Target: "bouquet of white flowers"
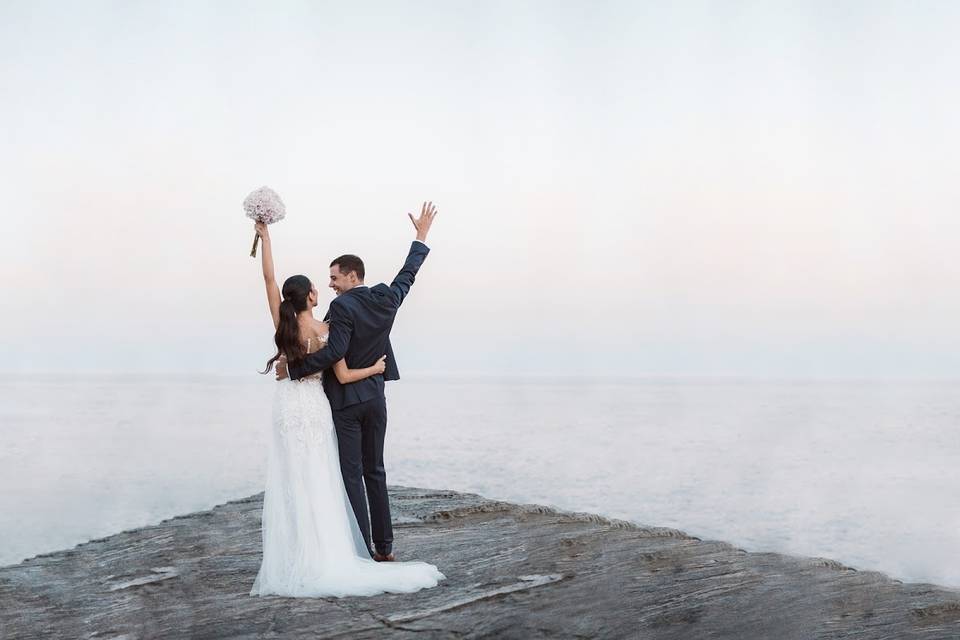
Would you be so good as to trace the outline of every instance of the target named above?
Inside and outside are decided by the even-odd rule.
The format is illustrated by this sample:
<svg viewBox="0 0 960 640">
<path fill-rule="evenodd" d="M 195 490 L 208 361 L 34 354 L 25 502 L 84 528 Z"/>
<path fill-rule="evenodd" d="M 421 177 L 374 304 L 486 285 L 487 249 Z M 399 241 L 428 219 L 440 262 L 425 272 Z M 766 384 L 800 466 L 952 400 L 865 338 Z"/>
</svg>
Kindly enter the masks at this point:
<svg viewBox="0 0 960 640">
<path fill-rule="evenodd" d="M 271 189 L 265 186 L 250 193 L 242 203 L 247 217 L 266 224 L 271 224 L 285 217 L 285 206 L 279 196 Z M 260 234 L 255 234 L 253 245 L 250 255 L 255 258 Z"/>
</svg>

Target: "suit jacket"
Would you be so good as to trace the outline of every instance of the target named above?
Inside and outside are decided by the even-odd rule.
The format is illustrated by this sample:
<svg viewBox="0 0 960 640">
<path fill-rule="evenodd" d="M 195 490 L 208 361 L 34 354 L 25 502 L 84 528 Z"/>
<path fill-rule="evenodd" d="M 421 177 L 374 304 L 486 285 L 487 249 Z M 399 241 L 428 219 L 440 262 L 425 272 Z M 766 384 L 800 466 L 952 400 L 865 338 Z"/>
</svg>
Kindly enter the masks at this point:
<svg viewBox="0 0 960 640">
<path fill-rule="evenodd" d="M 326 347 L 306 356 L 301 361 L 288 363 L 288 374 L 293 381 L 324 370 L 323 384 L 333 409 L 337 410 L 372 399 L 384 397 L 384 380 L 399 380 L 399 372 L 389 339 L 389 335 L 399 308 L 414 283 L 415 277 L 430 250 L 424 243 L 414 241 L 403 267 L 389 286 L 381 283 L 372 287 L 358 286 L 337 296 L 331 303 L 328 314 L 330 329 Z M 385 373 L 344 385 L 340 384 L 330 367 L 344 357 L 348 368 L 354 369 L 372 366 L 383 355 L 387 356 Z"/>
</svg>

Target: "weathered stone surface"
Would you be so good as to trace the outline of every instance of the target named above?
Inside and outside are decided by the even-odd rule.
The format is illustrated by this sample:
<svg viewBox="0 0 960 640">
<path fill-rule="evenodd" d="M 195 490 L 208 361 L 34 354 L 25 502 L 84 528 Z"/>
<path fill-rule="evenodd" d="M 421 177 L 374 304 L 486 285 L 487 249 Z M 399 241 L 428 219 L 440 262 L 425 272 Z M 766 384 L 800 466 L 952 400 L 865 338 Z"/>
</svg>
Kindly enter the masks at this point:
<svg viewBox="0 0 960 640">
<path fill-rule="evenodd" d="M 702 541 L 675 530 L 645 527 L 584 514 L 561 513 L 547 508 L 491 501 L 475 495 L 395 487 L 392 497 L 400 557 L 436 563 L 449 578 L 437 588 L 413 594 L 337 599 L 254 598 L 247 596 L 260 561 L 260 495 L 34 558 L 0 570 L 0 638 L 17 638 L 581 638 L 746 639 L 757 638 L 960 639 L 960 591 L 922 584 L 903 584 L 875 572 L 859 572 L 829 560 L 743 552 L 724 542 Z"/>
</svg>

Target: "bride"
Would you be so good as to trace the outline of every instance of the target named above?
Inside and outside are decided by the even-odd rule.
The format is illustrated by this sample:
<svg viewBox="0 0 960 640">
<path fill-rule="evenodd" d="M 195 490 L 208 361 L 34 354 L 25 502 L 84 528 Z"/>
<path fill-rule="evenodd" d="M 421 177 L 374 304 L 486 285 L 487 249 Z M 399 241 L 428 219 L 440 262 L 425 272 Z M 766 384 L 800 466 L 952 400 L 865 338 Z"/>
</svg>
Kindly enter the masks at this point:
<svg viewBox="0 0 960 640">
<path fill-rule="evenodd" d="M 263 560 L 250 594 L 302 597 L 369 595 L 385 592 L 411 592 L 437 585 L 444 577 L 435 566 L 422 562 L 375 562 L 366 547 L 344 486 L 339 465 L 337 440 L 330 405 L 321 385 L 321 373 L 298 381 L 287 379 L 277 382 L 273 407 L 273 426 L 262 515 Z M 285 281 L 281 292 L 275 280 L 271 243 L 267 226 L 258 222 L 255 227 L 262 240 L 262 268 L 278 351 L 267 364 L 266 373 L 281 356 L 292 362 L 324 347 L 329 327 L 313 317 L 313 308 L 317 306 L 318 292 L 306 276 L 296 274 Z M 374 366 L 362 369 L 348 369 L 344 360 L 338 361 L 332 370 L 342 384 L 384 373 L 385 356 Z"/>
</svg>

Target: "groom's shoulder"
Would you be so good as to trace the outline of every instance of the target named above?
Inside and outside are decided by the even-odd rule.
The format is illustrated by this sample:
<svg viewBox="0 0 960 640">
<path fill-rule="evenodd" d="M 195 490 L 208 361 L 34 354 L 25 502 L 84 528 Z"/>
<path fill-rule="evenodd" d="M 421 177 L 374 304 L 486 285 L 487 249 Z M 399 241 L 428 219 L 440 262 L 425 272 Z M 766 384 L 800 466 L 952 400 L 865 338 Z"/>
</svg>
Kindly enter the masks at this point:
<svg viewBox="0 0 960 640">
<path fill-rule="evenodd" d="M 377 299 L 382 299 L 386 297 L 393 301 L 394 297 L 394 293 L 386 283 L 379 283 L 370 288 L 370 294 Z"/>
<path fill-rule="evenodd" d="M 345 294 L 340 294 L 331 300 L 330 305 L 331 308 L 335 308 L 346 309 L 351 307 L 351 300 L 352 296 Z"/>
<path fill-rule="evenodd" d="M 369 296 L 372 288 L 365 286 L 361 286 L 347 291 L 334 298 L 331 302 L 331 306 L 335 305 L 344 308 L 351 308 L 356 306 L 364 298 Z"/>
</svg>

